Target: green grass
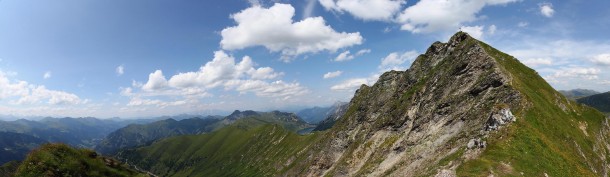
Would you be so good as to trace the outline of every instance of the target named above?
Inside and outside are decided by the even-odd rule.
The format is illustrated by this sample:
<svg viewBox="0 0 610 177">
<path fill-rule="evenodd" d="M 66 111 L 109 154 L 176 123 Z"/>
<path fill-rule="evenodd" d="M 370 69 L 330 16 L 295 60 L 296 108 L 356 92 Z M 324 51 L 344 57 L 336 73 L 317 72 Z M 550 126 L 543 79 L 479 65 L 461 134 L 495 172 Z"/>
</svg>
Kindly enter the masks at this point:
<svg viewBox="0 0 610 177">
<path fill-rule="evenodd" d="M 279 169 L 285 168 L 284 162 L 297 158 L 297 154 L 302 151 L 318 138 L 319 133 L 303 136 L 287 130 L 282 125 L 261 123 L 261 120 L 248 118 L 240 120 L 234 124 L 209 134 L 199 135 L 180 136 L 164 139 L 152 145 L 135 150 L 125 157 L 139 166 L 161 176 L 193 176 L 199 174 L 205 174 L 209 176 L 268 176 L 279 173 Z"/>
<path fill-rule="evenodd" d="M 114 176 L 118 177 L 143 176 L 147 176 L 129 169 L 118 161 L 99 156 L 93 151 L 85 149 L 75 149 L 63 144 L 47 144 L 31 152 L 18 168 L 14 176 L 21 177 L 56 176 Z"/>
<path fill-rule="evenodd" d="M 573 102 L 569 102 L 561 94 L 557 92 L 533 70 L 525 66 L 511 56 L 504 54 L 481 42 L 481 44 L 487 53 L 494 57 L 497 62 L 501 64 L 502 68 L 513 77 L 511 85 L 524 95 L 524 107 L 519 110 L 514 110 L 518 118 L 517 122 L 512 126 L 492 135 L 489 139 L 491 140 L 487 149 L 478 159 L 465 162 L 457 171 L 459 176 L 486 176 L 492 172 L 501 176 L 514 176 L 522 173 L 526 176 L 540 176 L 546 173 L 551 176 L 599 176 L 590 170 L 589 164 L 594 165 L 599 172 L 601 168 L 600 158 L 594 156 L 593 147 L 595 145 L 593 137 L 588 137 L 578 128 L 579 122 L 586 122 L 588 126 L 588 133 L 593 135 L 601 129 L 601 125 L 604 120 L 604 115 L 590 108 L 581 106 Z M 502 163 L 512 164 L 513 171 L 504 171 L 498 170 Z M 564 104 L 567 109 L 563 111 L 556 103 Z M 585 161 L 580 155 L 581 150 L 589 161 Z M 580 146 L 579 150 L 576 144 Z"/>
</svg>

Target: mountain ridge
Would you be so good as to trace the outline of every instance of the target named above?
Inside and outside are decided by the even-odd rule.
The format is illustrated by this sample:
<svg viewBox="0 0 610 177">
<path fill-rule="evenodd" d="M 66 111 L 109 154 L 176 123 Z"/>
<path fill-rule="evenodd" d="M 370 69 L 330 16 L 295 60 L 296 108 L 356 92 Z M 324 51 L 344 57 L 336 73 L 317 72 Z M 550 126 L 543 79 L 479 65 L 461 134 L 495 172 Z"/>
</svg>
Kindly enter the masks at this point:
<svg viewBox="0 0 610 177">
<path fill-rule="evenodd" d="M 466 33 L 458 32 L 446 43 L 434 42 L 424 54 L 420 55 L 407 71 L 390 71 L 383 74 L 373 86 L 362 85 L 356 92 L 345 112 L 330 129 L 299 136 L 281 126 L 273 125 L 251 126 L 260 120 L 252 119 L 239 119 L 240 123 L 223 128 L 217 132 L 203 135 L 172 137 L 147 146 L 124 151 L 118 157 L 159 174 L 181 176 L 200 174 L 204 171 L 217 175 L 275 176 L 607 176 L 610 168 L 610 126 L 606 117 L 595 109 L 577 104 L 553 89 L 549 84 L 532 69 L 524 65 L 517 59 L 471 37 Z"/>
</svg>

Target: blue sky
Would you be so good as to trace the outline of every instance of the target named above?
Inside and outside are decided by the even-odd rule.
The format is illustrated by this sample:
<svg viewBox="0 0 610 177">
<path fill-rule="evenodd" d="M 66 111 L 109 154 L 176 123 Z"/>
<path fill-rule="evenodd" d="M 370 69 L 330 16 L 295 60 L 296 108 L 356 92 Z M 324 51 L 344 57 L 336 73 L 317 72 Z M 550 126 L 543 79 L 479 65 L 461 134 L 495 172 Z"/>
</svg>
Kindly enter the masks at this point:
<svg viewBox="0 0 610 177">
<path fill-rule="evenodd" d="M 139 117 L 182 114 L 215 114 L 237 109 L 270 110 L 293 110 L 304 107 L 329 105 L 337 101 L 348 101 L 360 84 L 372 84 L 381 73 L 390 69 L 403 70 L 434 41 L 445 41 L 454 33 L 460 29 L 518 58 L 527 65 L 535 69 L 557 89 L 587 88 L 602 91 L 610 91 L 610 20 L 609 1 L 597 0 L 585 1 L 575 0 L 553 1 L 523 0 L 426 0 L 414 1 L 392 0 L 301 0 L 297 1 L 265 0 L 197 1 L 144 0 L 117 1 L 85 0 L 39 1 L 26 0 L 1 0 L 0 5 L 0 111 L 2 115 L 39 116 L 54 116 Z"/>
</svg>

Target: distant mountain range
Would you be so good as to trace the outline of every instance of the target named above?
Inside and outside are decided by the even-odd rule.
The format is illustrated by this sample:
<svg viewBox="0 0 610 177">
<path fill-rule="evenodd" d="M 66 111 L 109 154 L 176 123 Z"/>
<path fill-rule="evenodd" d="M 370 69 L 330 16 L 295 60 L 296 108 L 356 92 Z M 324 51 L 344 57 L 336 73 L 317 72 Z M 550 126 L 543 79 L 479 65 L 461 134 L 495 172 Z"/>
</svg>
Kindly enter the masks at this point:
<svg viewBox="0 0 610 177">
<path fill-rule="evenodd" d="M 571 90 L 560 90 L 559 92 L 561 93 L 568 98 L 574 100 L 585 97 L 601 93 L 599 92 L 594 90 L 582 89 L 575 89 Z"/>
<path fill-rule="evenodd" d="M 182 135 L 199 134 L 209 132 L 215 129 L 220 119 L 216 117 L 210 116 L 211 117 L 183 119 L 179 121 L 171 119 L 162 120 L 146 124 L 132 124 L 111 133 L 95 147 L 95 150 L 104 154 L 113 154 L 118 150 L 122 148 L 140 146 L 162 138 L 173 136 Z"/>
<path fill-rule="evenodd" d="M 597 94 L 584 97 L 580 98 L 577 99 L 577 102 L 582 103 L 595 108 L 599 110 L 600 111 L 610 114 L 610 92 L 606 92 L 606 93 Z"/>
<path fill-rule="evenodd" d="M 36 121 L 23 119 L 12 121 L 0 121 L 0 132 L 11 132 L 24 134 L 39 138 L 49 142 L 54 142 L 65 143 L 75 147 L 81 147 L 92 148 L 107 135 L 112 132 L 129 124 L 136 123 L 145 123 L 151 120 L 120 120 L 88 118 L 46 118 Z"/>
<path fill-rule="evenodd" d="M 6 163 L 10 161 L 19 160 L 23 160 L 27 153 L 45 143 L 47 143 L 47 141 L 29 135 L 17 133 L 7 132 L 0 132 L 0 165 Z"/>
<path fill-rule="evenodd" d="M 342 102 L 337 102 L 331 106 L 325 107 L 316 107 L 304 109 L 296 113 L 297 115 L 307 122 L 311 124 L 317 124 L 326 119 L 327 117 L 332 115 L 335 111 L 337 109 L 341 106 L 346 104 L 348 103 Z"/>
</svg>

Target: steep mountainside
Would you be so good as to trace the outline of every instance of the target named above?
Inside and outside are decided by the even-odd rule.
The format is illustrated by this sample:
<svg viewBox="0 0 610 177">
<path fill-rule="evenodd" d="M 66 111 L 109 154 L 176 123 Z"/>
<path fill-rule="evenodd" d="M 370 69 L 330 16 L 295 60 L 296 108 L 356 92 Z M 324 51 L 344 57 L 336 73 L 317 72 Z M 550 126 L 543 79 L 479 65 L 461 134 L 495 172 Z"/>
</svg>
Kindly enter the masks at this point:
<svg viewBox="0 0 610 177">
<path fill-rule="evenodd" d="M 575 100 L 579 98 L 587 97 L 593 95 L 601 93 L 594 90 L 582 89 L 574 89 L 572 90 L 560 90 L 559 92 L 568 98 L 571 99 Z"/>
<path fill-rule="evenodd" d="M 208 176 L 271 176 L 276 174 L 276 167 L 282 167 L 286 161 L 294 161 L 294 154 L 298 154 L 300 149 L 306 148 L 312 142 L 316 142 L 319 137 L 315 135 L 305 136 L 300 136 L 279 124 L 270 123 L 253 117 L 239 119 L 234 123 L 215 132 L 200 135 L 180 136 L 163 139 L 149 146 L 135 149 L 124 150 L 118 153 L 119 158 L 130 163 L 138 168 L 145 169 L 159 176 Z"/>
<path fill-rule="evenodd" d="M 336 105 L 335 108 L 332 113 L 331 113 L 312 130 L 314 131 L 323 131 L 331 128 L 346 112 L 349 107 L 349 105 L 348 103 L 344 103 L 340 105 Z"/>
<path fill-rule="evenodd" d="M 317 124 L 326 119 L 330 116 L 334 114 L 337 110 L 346 104 L 348 104 L 344 102 L 338 102 L 328 107 L 316 107 L 305 109 L 302 110 L 296 113 L 297 115 L 307 122 L 311 124 Z"/>
<path fill-rule="evenodd" d="M 122 148 L 139 146 L 144 145 L 152 141 L 172 136 L 199 134 L 209 132 L 215 129 L 216 124 L 221 120 L 217 119 L 210 119 L 192 118 L 190 119 L 185 119 L 178 121 L 171 119 L 163 120 L 147 124 L 134 124 L 127 126 L 109 134 L 104 140 L 95 147 L 95 150 L 104 154 L 113 154 L 118 150 Z"/>
<path fill-rule="evenodd" d="M 277 127 L 263 126 L 253 132 L 238 132 L 228 135 L 232 131 L 226 130 L 226 134 L 211 134 L 194 137 L 176 137 L 122 154 L 129 162 L 133 162 L 146 169 L 153 169 L 155 173 L 182 176 L 201 173 L 197 170 L 215 168 L 215 175 L 282 176 L 497 176 L 607 176 L 609 172 L 610 130 L 607 119 L 598 111 L 571 101 L 556 91 L 532 69 L 528 68 L 513 57 L 505 54 L 471 37 L 467 33 L 459 32 L 452 37 L 448 43 L 435 42 L 424 54 L 419 56 L 407 71 L 392 71 L 384 73 L 372 87 L 364 85 L 356 92 L 345 113 L 330 129 L 303 136 L 284 135 L 277 137 Z M 212 136 L 217 138 L 215 143 L 207 143 Z M 156 162 L 155 159 L 167 159 Z"/>
<path fill-rule="evenodd" d="M 610 92 L 605 92 L 607 93 L 603 93 L 589 96 L 577 99 L 577 102 L 582 103 L 595 108 L 601 111 L 606 113 L 610 113 Z"/>
<path fill-rule="evenodd" d="M 27 177 L 32 176 L 114 176 L 119 177 L 123 176 L 128 177 L 139 176 L 144 177 L 148 175 L 134 171 L 121 163 L 113 159 L 100 156 L 93 151 L 84 149 L 75 149 L 63 144 L 46 144 L 35 150 L 29 154 L 25 161 L 22 162 L 15 173 L 15 176 L 22 176 Z"/>
<path fill-rule="evenodd" d="M 83 147 L 92 148 L 108 134 L 133 122 L 132 121 L 122 120 L 107 120 L 92 118 L 45 118 L 38 121 L 34 121 L 22 119 L 14 121 L 8 121 L 4 122 L 0 121 L 0 131 L 19 133 L 30 135 L 50 142 L 57 142 L 69 144 L 76 147 Z"/>
<path fill-rule="evenodd" d="M 0 165 L 9 162 L 9 161 L 22 160 L 26 157 L 27 153 L 45 143 L 47 141 L 32 136 L 23 134 L 7 132 L 0 132 Z"/>
</svg>

